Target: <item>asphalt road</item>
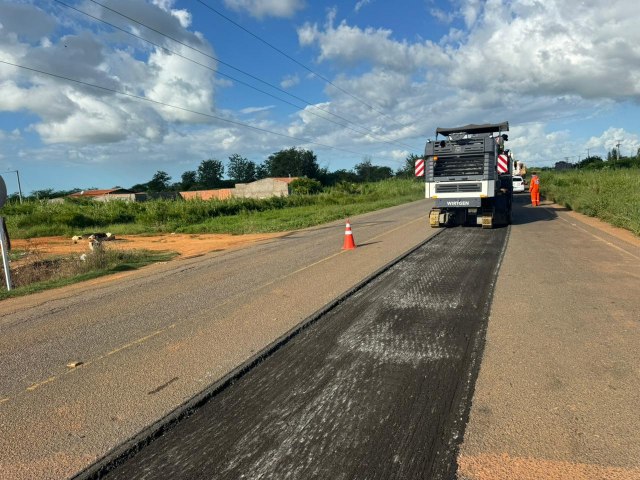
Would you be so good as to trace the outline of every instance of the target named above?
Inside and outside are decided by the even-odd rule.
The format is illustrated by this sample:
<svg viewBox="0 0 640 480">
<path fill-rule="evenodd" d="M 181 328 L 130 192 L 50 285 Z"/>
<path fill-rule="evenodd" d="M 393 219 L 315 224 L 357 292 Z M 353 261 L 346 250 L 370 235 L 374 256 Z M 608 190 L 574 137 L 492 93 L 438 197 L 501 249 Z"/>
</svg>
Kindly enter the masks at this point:
<svg viewBox="0 0 640 480">
<path fill-rule="evenodd" d="M 252 358 L 304 320 L 387 263 L 435 233 L 427 227 L 427 200 L 351 218 L 357 250 L 341 251 L 345 226 L 342 221 L 299 232 L 241 250 L 213 253 L 203 257 L 148 267 L 140 272 L 118 276 L 85 285 L 0 302 L 0 469 L 3 479 L 64 478 L 74 474 L 186 402 Z M 77 368 L 67 368 L 69 362 L 82 362 Z"/>
<path fill-rule="evenodd" d="M 546 202 L 540 207 L 532 208 L 526 195 L 518 195 L 511 233 L 494 295 L 485 350 L 473 400 L 472 410 L 458 462 L 460 480 L 640 480 L 640 239 Z"/>
<path fill-rule="evenodd" d="M 397 256 L 420 243 L 435 232 L 426 228 L 428 203 L 424 201 L 352 219 L 358 250 L 340 252 L 344 225 L 338 222 L 247 249 L 167 264 L 57 292 L 0 302 L 0 469 L 3 479 L 64 478 L 76 473 L 234 372 L 305 319 Z M 640 479 L 640 416 L 637 409 L 640 387 L 640 239 L 624 235 L 546 203 L 535 209 L 519 194 L 504 258 L 495 288 L 487 330 L 486 345 L 458 463 L 458 477 L 463 480 L 537 479 Z M 73 370 L 65 366 L 71 361 L 85 362 Z"/>
<path fill-rule="evenodd" d="M 238 479 L 242 478 L 331 479 L 449 479 L 455 471 L 455 455 L 468 409 L 484 337 L 491 296 L 508 229 L 455 228 L 440 233 L 311 324 L 274 353 L 106 475 L 110 479 Z"/>
</svg>

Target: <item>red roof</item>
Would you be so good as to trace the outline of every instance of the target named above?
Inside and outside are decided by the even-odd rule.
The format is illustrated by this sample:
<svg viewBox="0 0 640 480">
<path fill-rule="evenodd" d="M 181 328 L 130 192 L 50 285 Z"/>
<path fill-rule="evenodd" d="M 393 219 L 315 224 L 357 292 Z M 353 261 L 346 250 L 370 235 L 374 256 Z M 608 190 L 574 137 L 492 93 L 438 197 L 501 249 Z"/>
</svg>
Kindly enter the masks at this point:
<svg viewBox="0 0 640 480">
<path fill-rule="evenodd" d="M 75 197 L 91 197 L 111 194 L 118 193 L 133 193 L 128 190 L 120 188 L 115 189 L 105 189 L 87 190 L 74 193 L 68 196 Z"/>
<path fill-rule="evenodd" d="M 300 177 L 272 177 L 273 180 L 275 180 L 283 182 L 288 184 L 295 180 L 299 178 Z"/>
</svg>

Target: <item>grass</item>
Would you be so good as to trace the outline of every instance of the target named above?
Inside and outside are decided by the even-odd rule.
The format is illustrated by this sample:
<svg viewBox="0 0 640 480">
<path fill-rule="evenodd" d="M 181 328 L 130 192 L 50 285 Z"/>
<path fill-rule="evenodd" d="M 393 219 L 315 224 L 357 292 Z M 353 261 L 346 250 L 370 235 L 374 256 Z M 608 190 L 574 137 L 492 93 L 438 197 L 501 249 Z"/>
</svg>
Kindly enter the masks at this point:
<svg viewBox="0 0 640 480">
<path fill-rule="evenodd" d="M 575 170 L 560 172 L 544 171 L 540 173 L 541 181 L 541 193 L 547 198 L 570 209 L 602 220 L 615 226 L 627 229 L 636 235 L 640 235 L 640 169 L 631 168 L 618 170 Z"/>
<path fill-rule="evenodd" d="M 0 300 L 30 294 L 40 291 L 64 286 L 92 279 L 109 274 L 137 269 L 155 262 L 171 260 L 176 254 L 172 252 L 128 251 L 108 250 L 104 249 L 87 255 L 85 260 L 81 260 L 79 256 L 53 257 L 41 257 L 36 255 L 36 258 L 17 267 L 11 269 L 13 289 L 7 292 L 4 282 L 4 272 L 2 276 L 3 283 L 0 289 Z"/>
<path fill-rule="evenodd" d="M 233 234 L 277 232 L 307 227 L 350 216 L 384 208 L 424 198 L 424 184 L 411 179 L 392 179 L 387 181 L 367 184 L 341 184 L 317 195 L 295 195 L 262 199 L 197 200 L 187 201 L 161 200 L 138 203 L 116 201 L 103 203 L 69 201 L 61 203 L 50 203 L 43 201 L 32 201 L 21 204 L 10 203 L 3 210 L 11 238 L 30 238 L 44 236 L 70 236 L 98 231 L 107 231 L 117 234 L 150 234 L 174 232 L 183 233 L 229 233 Z"/>
<path fill-rule="evenodd" d="M 190 201 L 158 200 L 141 203 L 134 203 L 118 201 L 104 203 L 84 200 L 53 203 L 42 201 L 29 201 L 22 204 L 10 203 L 4 206 L 3 211 L 11 238 L 31 238 L 45 236 L 70 236 L 101 231 L 117 234 L 199 233 L 222 233 L 237 234 L 278 232 L 304 228 L 424 198 L 424 184 L 413 179 L 393 179 L 369 184 L 340 184 L 316 195 L 296 195 L 264 199 L 194 200 Z M 154 262 L 167 260 L 175 254 L 140 251 L 130 252 L 103 250 L 88 256 L 84 262 L 77 257 L 59 257 L 37 258 L 26 266 L 12 268 L 14 290 L 0 289 L 0 299 L 23 295 L 87 280 L 112 273 L 138 268 Z M 21 260 L 25 252 L 12 251 L 11 260 Z"/>
</svg>

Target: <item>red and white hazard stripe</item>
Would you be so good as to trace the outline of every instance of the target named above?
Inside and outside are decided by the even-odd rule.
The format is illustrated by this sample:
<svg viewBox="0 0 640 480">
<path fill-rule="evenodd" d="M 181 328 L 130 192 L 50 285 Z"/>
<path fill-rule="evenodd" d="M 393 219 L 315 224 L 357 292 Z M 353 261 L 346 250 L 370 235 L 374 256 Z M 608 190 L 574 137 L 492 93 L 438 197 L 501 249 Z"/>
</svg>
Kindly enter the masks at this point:
<svg viewBox="0 0 640 480">
<path fill-rule="evenodd" d="M 504 154 L 500 154 L 499 156 L 498 154 L 497 165 L 497 169 L 498 173 L 507 173 L 508 171 L 508 156 Z"/>
<path fill-rule="evenodd" d="M 415 176 L 423 176 L 424 174 L 424 158 L 420 158 L 415 161 Z"/>
</svg>

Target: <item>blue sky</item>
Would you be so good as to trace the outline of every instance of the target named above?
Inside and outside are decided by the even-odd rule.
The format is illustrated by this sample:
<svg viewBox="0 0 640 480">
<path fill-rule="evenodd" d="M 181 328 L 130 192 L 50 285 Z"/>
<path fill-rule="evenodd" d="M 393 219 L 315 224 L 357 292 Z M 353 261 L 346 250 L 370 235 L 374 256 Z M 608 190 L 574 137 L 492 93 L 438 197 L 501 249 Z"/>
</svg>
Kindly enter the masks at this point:
<svg viewBox="0 0 640 480">
<path fill-rule="evenodd" d="M 174 181 L 209 157 L 224 161 L 235 152 L 260 164 L 273 152 L 294 146 L 313 149 L 322 167 L 349 169 L 366 158 L 397 170 L 409 153 L 420 154 L 437 126 L 510 121 L 510 146 L 516 157 L 531 166 L 550 165 L 566 158 L 574 162 L 590 153 L 604 156 L 619 141 L 623 155 L 635 154 L 640 146 L 640 28 L 640 3 L 635 0 L 487 0 L 384 0 L 319 1 L 289 0 L 53 0 L 49 1 L 13 0 L 0 3 L 0 172 L 19 170 L 23 190 L 126 187 L 149 180 L 158 169 L 168 172 Z M 11 193 L 18 189 L 15 172 L 2 174 Z M 77 80 L 83 84 L 34 72 L 15 65 Z M 153 102 L 114 93 L 124 92 Z"/>
</svg>

